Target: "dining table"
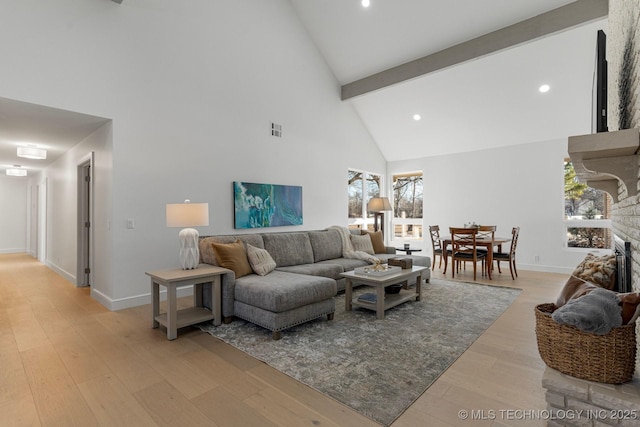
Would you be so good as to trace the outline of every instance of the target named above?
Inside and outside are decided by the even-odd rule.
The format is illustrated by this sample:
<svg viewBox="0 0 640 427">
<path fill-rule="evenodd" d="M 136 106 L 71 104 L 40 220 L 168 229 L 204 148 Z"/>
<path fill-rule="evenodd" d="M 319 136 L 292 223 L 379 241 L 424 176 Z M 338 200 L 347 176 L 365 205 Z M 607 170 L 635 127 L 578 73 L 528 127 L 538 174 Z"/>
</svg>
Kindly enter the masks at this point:
<svg viewBox="0 0 640 427">
<path fill-rule="evenodd" d="M 491 279 L 491 272 L 493 268 L 493 248 L 498 247 L 498 252 L 502 252 L 502 244 L 507 243 L 511 241 L 511 237 L 495 237 L 488 236 L 484 237 L 476 237 L 476 246 L 486 248 L 487 252 L 487 261 L 489 279 Z M 441 240 L 442 247 L 446 254 L 447 247 L 451 246 L 452 242 L 451 236 L 443 236 Z M 448 256 L 444 256 L 445 265 L 444 272 L 446 275 L 448 260 Z"/>
</svg>

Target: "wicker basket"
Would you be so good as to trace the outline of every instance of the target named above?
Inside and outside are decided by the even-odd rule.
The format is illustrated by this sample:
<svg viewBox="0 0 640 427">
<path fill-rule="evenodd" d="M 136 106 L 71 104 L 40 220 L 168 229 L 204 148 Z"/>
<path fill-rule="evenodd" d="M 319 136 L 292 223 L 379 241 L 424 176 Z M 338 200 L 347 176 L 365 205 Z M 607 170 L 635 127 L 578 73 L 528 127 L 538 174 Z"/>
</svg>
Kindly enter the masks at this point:
<svg viewBox="0 0 640 427">
<path fill-rule="evenodd" d="M 571 376 L 591 381 L 612 384 L 618 384 L 630 381 L 634 376 L 636 352 L 635 324 L 622 326 L 614 329 L 605 335 L 597 335 L 583 332 L 574 327 L 560 324 L 553 320 L 551 316 L 556 307 L 553 303 L 537 305 L 535 309 L 536 323 L 536 333 L 539 353 L 544 362 L 550 367 Z"/>
</svg>

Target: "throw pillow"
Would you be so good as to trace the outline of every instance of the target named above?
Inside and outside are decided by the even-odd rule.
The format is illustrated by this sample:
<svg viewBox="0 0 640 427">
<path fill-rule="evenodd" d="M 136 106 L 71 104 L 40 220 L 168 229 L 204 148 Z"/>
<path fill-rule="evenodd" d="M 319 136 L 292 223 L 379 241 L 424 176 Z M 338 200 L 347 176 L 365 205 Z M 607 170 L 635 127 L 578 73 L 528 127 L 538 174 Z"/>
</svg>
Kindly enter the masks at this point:
<svg viewBox="0 0 640 427">
<path fill-rule="evenodd" d="M 574 276 L 571 276 L 565 284 L 561 292 L 556 301 L 556 305 L 558 308 L 561 307 L 571 300 L 582 296 L 600 287 L 596 285 Z"/>
<path fill-rule="evenodd" d="M 237 240 L 233 243 L 210 243 L 215 253 L 219 265 L 224 268 L 234 271 L 236 278 L 252 274 L 252 270 L 247 258 L 246 250 L 242 241 Z"/>
<path fill-rule="evenodd" d="M 264 276 L 272 271 L 276 268 L 276 263 L 271 256 L 267 250 L 255 247 L 247 243 L 247 257 L 250 265 L 253 271 L 260 276 Z"/>
<path fill-rule="evenodd" d="M 612 255 L 599 256 L 589 253 L 579 265 L 577 266 L 572 275 L 592 283 L 609 290 L 613 290 L 615 286 L 616 276 L 616 260 L 615 255 L 611 254 Z"/>
<path fill-rule="evenodd" d="M 364 252 L 371 255 L 374 255 L 374 250 L 370 236 L 368 234 L 364 235 L 357 235 L 351 234 L 350 237 L 352 244 L 354 250 Z"/>
<path fill-rule="evenodd" d="M 623 294 L 617 294 L 621 301 L 622 310 L 623 324 L 630 324 L 635 322 L 638 316 L 640 309 L 640 293 L 627 293 Z"/>
<path fill-rule="evenodd" d="M 386 253 L 386 247 L 383 238 L 382 231 L 371 232 L 364 230 L 362 232 L 363 235 L 368 234 L 370 238 L 373 248 L 375 254 Z"/>
</svg>

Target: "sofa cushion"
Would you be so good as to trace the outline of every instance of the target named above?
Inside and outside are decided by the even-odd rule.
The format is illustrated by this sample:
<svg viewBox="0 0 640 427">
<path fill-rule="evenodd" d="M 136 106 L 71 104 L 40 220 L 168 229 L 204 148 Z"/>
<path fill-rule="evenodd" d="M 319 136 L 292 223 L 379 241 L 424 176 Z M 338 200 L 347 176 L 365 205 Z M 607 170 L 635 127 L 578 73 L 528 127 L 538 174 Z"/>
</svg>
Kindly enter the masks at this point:
<svg viewBox="0 0 640 427">
<path fill-rule="evenodd" d="M 574 276 L 602 287 L 609 290 L 614 290 L 616 278 L 616 258 L 614 254 L 602 256 L 598 256 L 590 252 L 576 268 L 572 274 Z"/>
<path fill-rule="evenodd" d="M 337 291 L 335 280 L 324 277 L 295 274 L 276 270 L 265 276 L 250 275 L 242 277 L 236 280 L 235 299 L 243 303 L 273 312 L 282 312 L 334 297 Z"/>
<path fill-rule="evenodd" d="M 371 239 L 368 234 L 362 235 L 355 235 L 351 234 L 350 237 L 353 248 L 356 251 L 364 252 L 371 255 L 374 255 L 374 251 Z"/>
<path fill-rule="evenodd" d="M 276 263 L 278 267 L 312 263 L 314 262 L 313 253 L 308 233 L 296 232 L 290 233 L 268 233 L 263 235 L 264 247 L 270 254 Z"/>
<path fill-rule="evenodd" d="M 312 231 L 308 233 L 314 257 L 314 262 L 317 262 L 342 257 L 342 243 L 340 234 L 335 230 L 328 230 L 324 231 Z"/>
<path fill-rule="evenodd" d="M 342 276 L 339 275 L 344 272 L 344 268 L 340 264 L 320 263 L 314 263 L 310 264 L 303 264 L 294 266 L 278 267 L 278 271 L 283 271 L 300 274 L 305 274 L 309 275 L 326 277 L 334 279 L 338 279 Z"/>
<path fill-rule="evenodd" d="M 255 247 L 260 248 L 265 248 L 261 234 L 245 234 L 243 235 L 210 236 L 202 236 L 199 241 L 200 258 L 203 263 L 219 266 L 216 259 L 215 253 L 211 245 L 212 242 L 221 243 L 232 243 L 239 239 L 246 244 L 250 244 Z"/>
<path fill-rule="evenodd" d="M 383 253 L 381 254 L 387 253 L 387 249 L 384 243 L 382 231 L 372 232 L 364 230 L 362 232 L 363 235 L 366 234 L 370 236 L 370 237 L 374 252 L 376 254 Z"/>
<path fill-rule="evenodd" d="M 341 258 L 337 258 L 329 260 L 321 261 L 316 264 L 335 264 L 341 266 L 345 272 L 353 270 L 357 267 L 365 266 L 370 264 L 366 261 L 358 259 L 345 258 Z"/>
<path fill-rule="evenodd" d="M 250 265 L 248 261 L 246 251 L 244 245 L 240 240 L 237 240 L 233 243 L 211 243 L 219 266 L 232 270 L 237 278 L 253 273 Z"/>
<path fill-rule="evenodd" d="M 258 275 L 263 276 L 271 272 L 276 268 L 276 264 L 270 255 L 267 250 L 263 249 L 257 248 L 249 244 L 246 245 L 247 251 L 247 257 L 253 271 Z"/>
</svg>

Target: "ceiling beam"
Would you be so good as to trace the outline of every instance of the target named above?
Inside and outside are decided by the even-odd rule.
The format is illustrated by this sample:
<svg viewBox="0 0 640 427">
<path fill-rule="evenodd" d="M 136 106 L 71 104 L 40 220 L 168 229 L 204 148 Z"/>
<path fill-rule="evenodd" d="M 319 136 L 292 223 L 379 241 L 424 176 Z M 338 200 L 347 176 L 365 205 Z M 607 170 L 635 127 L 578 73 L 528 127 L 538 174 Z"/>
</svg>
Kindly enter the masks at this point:
<svg viewBox="0 0 640 427">
<path fill-rule="evenodd" d="M 605 18 L 608 14 L 608 0 L 579 0 L 574 2 L 528 19 L 440 51 L 386 70 L 347 84 L 343 85 L 341 91 L 341 99 L 345 100 L 396 84 L 481 57 L 577 26 L 596 20 Z"/>
</svg>

